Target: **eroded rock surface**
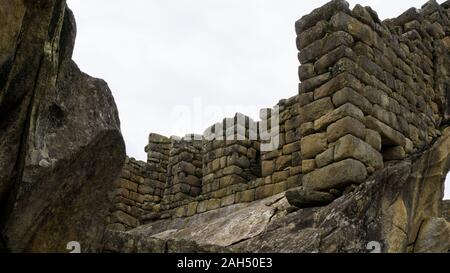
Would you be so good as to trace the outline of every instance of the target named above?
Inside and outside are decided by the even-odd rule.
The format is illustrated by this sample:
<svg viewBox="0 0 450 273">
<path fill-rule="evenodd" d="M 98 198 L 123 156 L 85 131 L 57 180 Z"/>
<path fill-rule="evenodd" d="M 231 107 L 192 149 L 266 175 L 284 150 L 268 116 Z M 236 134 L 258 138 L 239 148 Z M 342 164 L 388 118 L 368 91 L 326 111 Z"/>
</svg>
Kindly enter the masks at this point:
<svg viewBox="0 0 450 273">
<path fill-rule="evenodd" d="M 76 34 L 76 27 L 73 15 L 66 5 L 66 1 L 48 0 L 43 1 L 1 0 L 0 6 L 0 215 L 1 241 L 5 250 L 16 252 L 66 252 L 66 244 L 71 241 L 79 241 L 84 252 L 99 251 L 107 217 L 111 204 L 110 197 L 113 184 L 119 173 L 125 157 L 125 152 L 116 105 L 107 84 L 101 80 L 93 78 L 81 72 L 71 58 Z"/>
</svg>

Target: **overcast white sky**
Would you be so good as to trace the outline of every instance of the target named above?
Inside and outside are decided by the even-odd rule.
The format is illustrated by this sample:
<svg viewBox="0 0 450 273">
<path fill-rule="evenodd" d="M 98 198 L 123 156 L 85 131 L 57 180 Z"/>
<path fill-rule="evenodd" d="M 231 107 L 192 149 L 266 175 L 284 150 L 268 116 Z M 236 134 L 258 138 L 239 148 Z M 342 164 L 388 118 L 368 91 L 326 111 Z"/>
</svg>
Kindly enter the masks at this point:
<svg viewBox="0 0 450 273">
<path fill-rule="evenodd" d="M 240 112 L 257 119 L 259 108 L 272 107 L 279 99 L 293 97 L 297 92 L 298 78 L 297 73 L 298 65 L 294 26 L 295 20 L 324 4 L 329 0 L 88 0 L 68 0 L 69 7 L 74 11 L 77 22 L 78 32 L 74 55 L 74 59 L 84 72 L 107 81 L 112 91 L 119 109 L 122 130 L 129 155 L 142 160 L 146 159 L 144 149 L 149 131 L 169 136 L 174 135 L 182 136 L 187 133 L 202 133 L 204 129 L 227 116 L 233 116 L 235 112 Z M 404 1 L 382 0 L 350 0 L 351 7 L 357 3 L 374 8 L 382 19 L 395 17 L 412 6 L 419 7 L 427 1 L 413 0 Z M 450 199 L 450 185 L 445 195 Z"/>
</svg>

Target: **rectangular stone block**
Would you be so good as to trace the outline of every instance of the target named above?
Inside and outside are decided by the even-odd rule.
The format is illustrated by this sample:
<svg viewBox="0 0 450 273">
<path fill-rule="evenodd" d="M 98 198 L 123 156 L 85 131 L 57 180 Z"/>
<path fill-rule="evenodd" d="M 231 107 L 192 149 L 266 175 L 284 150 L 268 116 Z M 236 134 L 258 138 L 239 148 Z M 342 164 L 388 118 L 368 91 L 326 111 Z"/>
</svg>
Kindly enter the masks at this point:
<svg viewBox="0 0 450 273">
<path fill-rule="evenodd" d="M 359 120 L 362 120 L 364 116 L 363 112 L 357 107 L 350 103 L 346 103 L 338 108 L 326 114 L 315 121 L 314 122 L 314 129 L 317 131 L 322 130 L 328 126 L 330 124 L 336 121 L 345 117 L 352 117 Z"/>
<path fill-rule="evenodd" d="M 208 211 L 213 210 L 220 208 L 221 204 L 221 200 L 219 199 L 209 199 L 211 200 L 207 200 L 206 206 L 206 210 Z"/>
<path fill-rule="evenodd" d="M 364 136 L 365 141 L 375 149 L 378 151 L 381 151 L 382 145 L 381 139 L 381 135 L 376 131 L 369 129 L 365 129 L 365 138 Z"/>
<path fill-rule="evenodd" d="M 275 172 L 272 176 L 272 182 L 275 183 L 287 180 L 287 179 L 289 176 L 289 170 L 283 170 L 285 171 L 281 171 Z"/>
<path fill-rule="evenodd" d="M 118 180 L 118 187 L 119 187 L 135 192 L 137 192 L 138 186 L 138 184 L 128 180 L 122 178 Z"/>
<path fill-rule="evenodd" d="M 333 103 L 336 107 L 338 107 L 346 103 L 351 103 L 361 109 L 366 115 L 370 115 L 372 112 L 372 105 L 369 100 L 362 95 L 350 88 L 346 87 L 338 91 L 334 94 L 332 99 Z"/>
<path fill-rule="evenodd" d="M 295 152 L 300 151 L 300 142 L 296 142 L 283 146 L 283 150 L 282 150 L 284 155 L 286 155 L 291 154 Z"/>
<path fill-rule="evenodd" d="M 283 192 L 287 190 L 287 181 L 282 181 L 284 182 L 281 182 L 274 184 L 273 189 L 273 195 L 275 195 L 279 193 Z"/>
<path fill-rule="evenodd" d="M 318 88 L 314 91 L 314 99 L 316 100 L 333 95 L 333 94 L 342 89 L 346 87 L 351 88 L 355 90 L 360 90 L 364 88 L 364 87 L 361 83 L 356 77 L 349 73 L 344 71 L 336 76 L 328 82 L 324 84 Z"/>
<path fill-rule="evenodd" d="M 195 201 L 196 202 L 192 202 L 187 205 L 187 212 L 186 216 L 192 216 L 196 214 L 197 213 L 197 209 L 199 202 Z"/>
<path fill-rule="evenodd" d="M 287 189 L 294 188 L 300 186 L 301 186 L 302 182 L 302 175 L 293 175 L 295 176 L 290 176 L 287 181 L 286 186 Z"/>
<path fill-rule="evenodd" d="M 288 167 L 292 165 L 292 155 L 284 155 L 277 158 L 276 163 L 276 168 L 274 168 L 278 171 L 283 170 Z"/>
<path fill-rule="evenodd" d="M 326 98 L 322 98 L 302 107 L 300 107 L 299 112 L 300 122 L 301 124 L 313 121 L 334 109 L 334 106 L 331 100 L 332 99 L 328 97 Z"/>
<path fill-rule="evenodd" d="M 331 73 L 327 72 L 327 73 L 322 74 L 306 80 L 302 81 L 299 85 L 299 94 L 302 94 L 314 91 L 314 89 L 320 86 L 331 79 Z"/>
<path fill-rule="evenodd" d="M 255 199 L 255 189 L 245 190 L 247 191 L 237 192 L 236 195 L 236 203 L 242 203 L 253 202 Z"/>
<path fill-rule="evenodd" d="M 264 177 L 272 175 L 275 170 L 275 161 L 273 160 L 269 160 L 271 161 L 262 161 L 262 176 Z"/>
<path fill-rule="evenodd" d="M 141 205 L 144 201 L 144 196 L 138 193 L 132 192 L 130 192 L 129 198 L 134 201 L 138 203 L 141 203 Z"/>
<path fill-rule="evenodd" d="M 230 195 L 222 198 L 221 201 L 221 207 L 230 206 L 228 205 L 233 205 L 235 202 L 235 194 L 231 195 Z"/>
<path fill-rule="evenodd" d="M 269 197 L 273 195 L 273 184 L 268 184 L 270 185 L 267 185 L 257 188 L 255 192 L 255 198 L 256 200 L 263 199 Z"/>
<path fill-rule="evenodd" d="M 323 6 L 314 10 L 309 14 L 304 16 L 295 23 L 295 27 L 297 35 L 314 26 L 317 22 L 322 21 L 328 21 L 336 12 L 341 11 L 349 11 L 349 5 L 347 1 L 343 0 L 334 0 L 329 2 Z"/>
<path fill-rule="evenodd" d="M 315 158 L 316 155 L 326 150 L 328 146 L 326 133 L 318 133 L 320 134 L 315 134 L 304 137 L 301 140 L 301 153 L 303 158 L 306 159 L 310 159 Z"/>
<path fill-rule="evenodd" d="M 372 167 L 376 170 L 383 168 L 383 158 L 381 154 L 371 146 L 362 140 L 358 138 L 351 135 L 347 135 L 337 140 L 334 151 L 334 161 L 340 161 L 349 158 L 353 158 L 359 160 L 367 165 Z"/>
<path fill-rule="evenodd" d="M 154 189 L 151 187 L 144 185 L 140 185 L 138 188 L 138 193 L 145 195 L 146 194 L 150 194 L 154 193 Z"/>
<path fill-rule="evenodd" d="M 197 213 L 202 213 L 207 211 L 207 206 L 208 200 L 204 200 L 204 201 L 199 202 L 197 206 Z"/>
<path fill-rule="evenodd" d="M 327 127 L 327 138 L 329 143 L 335 142 L 338 139 L 345 135 L 350 134 L 359 138 L 364 139 L 366 135 L 365 126 L 358 120 L 352 117 L 348 116 L 332 124 Z"/>
<path fill-rule="evenodd" d="M 320 21 L 315 25 L 308 29 L 300 33 L 297 37 L 296 42 L 297 48 L 299 51 L 303 49 L 314 42 L 324 37 L 326 33 L 328 25 L 328 22 L 324 21 Z"/>
<path fill-rule="evenodd" d="M 332 148 L 328 148 L 327 150 L 316 156 L 315 161 L 317 167 L 320 168 L 321 168 L 334 162 L 334 147 L 330 147 Z"/>
<path fill-rule="evenodd" d="M 358 20 L 343 12 L 339 12 L 333 16 L 330 22 L 334 30 L 341 30 L 349 33 L 357 39 L 355 40 L 360 40 L 367 44 L 371 46 L 377 46 L 379 38 L 377 34 L 368 26 L 362 23 Z"/>
<path fill-rule="evenodd" d="M 323 56 L 314 63 L 314 70 L 318 73 L 323 73 L 330 70 L 330 68 L 334 66 L 339 60 L 345 57 L 347 57 L 351 59 L 355 59 L 356 57 L 354 52 L 349 47 L 342 45 Z"/>
<path fill-rule="evenodd" d="M 359 161 L 352 159 L 349 159 L 334 163 L 325 167 L 316 170 L 303 176 L 303 185 L 305 189 L 310 190 L 329 190 L 334 188 L 339 189 L 343 188 L 351 184 L 359 184 L 365 181 L 367 177 L 367 171 L 365 165 Z"/>
<path fill-rule="evenodd" d="M 382 138 L 382 143 L 383 145 L 392 146 L 396 146 L 396 145 L 404 147 L 406 144 L 406 139 L 404 135 L 380 121 L 371 116 L 366 116 L 363 123 L 364 123 L 366 127 L 373 130 L 379 132 Z"/>
<path fill-rule="evenodd" d="M 311 159 L 307 160 L 303 160 L 302 163 L 302 172 L 303 174 L 307 174 L 307 173 L 311 172 L 317 168 L 315 159 Z"/>
<path fill-rule="evenodd" d="M 354 42 L 353 37 L 349 34 L 345 32 L 341 31 L 337 31 L 332 33 L 324 38 L 316 41 L 300 51 L 298 55 L 298 58 L 301 64 L 305 64 L 312 61 L 316 61 L 320 57 L 324 55 L 328 52 L 336 48 L 341 45 L 351 46 Z"/>
</svg>

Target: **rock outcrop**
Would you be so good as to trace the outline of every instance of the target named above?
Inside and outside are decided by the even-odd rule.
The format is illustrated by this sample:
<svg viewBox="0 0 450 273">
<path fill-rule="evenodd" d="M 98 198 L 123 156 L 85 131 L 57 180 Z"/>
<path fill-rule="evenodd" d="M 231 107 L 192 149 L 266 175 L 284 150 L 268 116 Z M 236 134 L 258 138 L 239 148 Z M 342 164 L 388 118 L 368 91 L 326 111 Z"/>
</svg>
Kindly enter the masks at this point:
<svg viewBox="0 0 450 273">
<path fill-rule="evenodd" d="M 113 183 L 117 178 L 125 159 L 125 149 L 120 130 L 120 123 L 115 102 L 106 83 L 82 73 L 72 59 L 76 28 L 73 13 L 67 8 L 66 1 L 54 0 L 35 1 L 15 0 L 0 0 L 0 224 L 1 244 L 4 251 L 21 252 L 66 252 L 66 244 L 71 241 L 79 241 L 83 252 L 97 252 L 101 250 L 101 242 L 110 208 Z"/>
</svg>

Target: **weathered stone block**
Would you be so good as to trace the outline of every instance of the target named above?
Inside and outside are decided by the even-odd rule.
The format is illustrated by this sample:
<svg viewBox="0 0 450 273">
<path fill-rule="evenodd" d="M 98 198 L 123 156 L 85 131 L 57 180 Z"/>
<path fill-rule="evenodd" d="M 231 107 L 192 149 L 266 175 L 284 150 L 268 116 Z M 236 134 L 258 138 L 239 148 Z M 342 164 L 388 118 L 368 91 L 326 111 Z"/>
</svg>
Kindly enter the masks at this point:
<svg viewBox="0 0 450 273">
<path fill-rule="evenodd" d="M 381 151 L 382 146 L 381 135 L 376 131 L 369 129 L 365 129 L 365 138 L 364 136 L 365 141 L 375 149 L 378 151 Z"/>
<path fill-rule="evenodd" d="M 393 129 L 382 122 L 378 120 L 371 116 L 366 116 L 364 119 L 364 124 L 365 124 L 367 128 L 377 131 L 381 135 L 382 139 L 382 144 L 385 145 L 396 145 L 404 147 L 406 144 L 406 140 L 405 136 L 401 133 Z"/>
<path fill-rule="evenodd" d="M 305 159 L 309 159 L 313 158 L 318 154 L 326 150 L 327 148 L 327 137 L 326 133 L 318 133 L 320 134 L 315 134 L 307 136 L 301 139 L 301 153 L 303 158 Z"/>
<path fill-rule="evenodd" d="M 334 30 L 341 30 L 351 34 L 353 36 L 358 40 L 360 40 L 369 45 L 374 46 L 378 44 L 377 42 L 379 39 L 378 35 L 368 26 L 362 23 L 358 20 L 354 18 L 349 15 L 342 12 L 340 12 L 333 16 L 330 22 Z"/>
<path fill-rule="evenodd" d="M 187 215 L 187 206 L 182 206 L 177 208 L 176 207 L 175 212 L 173 216 L 175 218 L 179 218 L 186 217 Z"/>
<path fill-rule="evenodd" d="M 144 194 L 152 194 L 154 191 L 155 190 L 151 187 L 144 185 L 139 185 L 138 189 L 138 193 L 146 195 Z"/>
<path fill-rule="evenodd" d="M 220 206 L 223 207 L 227 206 L 232 205 L 235 203 L 235 194 L 233 194 L 222 198 L 220 201 Z"/>
<path fill-rule="evenodd" d="M 315 161 L 317 167 L 320 168 L 321 168 L 329 164 L 333 163 L 334 159 L 334 147 L 330 147 L 332 148 L 328 148 L 327 150 L 316 156 Z"/>
<path fill-rule="evenodd" d="M 118 182 L 118 186 L 125 189 L 135 192 L 137 192 L 138 186 L 138 184 L 128 180 L 124 179 L 119 179 Z"/>
<path fill-rule="evenodd" d="M 184 182 L 191 186 L 196 187 L 201 187 L 201 181 L 198 177 L 191 175 L 189 175 L 185 177 Z"/>
<path fill-rule="evenodd" d="M 306 80 L 302 81 L 299 85 L 299 94 L 307 93 L 313 91 L 314 91 L 314 89 L 328 81 L 331 77 L 331 73 L 327 72 L 327 73 L 322 74 Z"/>
<path fill-rule="evenodd" d="M 306 160 L 303 160 L 302 163 L 302 172 L 303 174 L 307 174 L 307 173 L 311 172 L 317 168 L 315 159 L 310 159 Z"/>
<path fill-rule="evenodd" d="M 347 117 L 343 118 L 332 124 L 327 128 L 327 138 L 329 143 L 335 142 L 338 139 L 345 135 L 350 134 L 357 137 L 362 139 L 366 136 L 365 127 L 360 121 L 352 117 Z"/>
<path fill-rule="evenodd" d="M 276 171 L 283 170 L 288 167 L 292 165 L 292 155 L 284 155 L 277 158 L 276 163 L 276 168 L 274 169 L 278 170 Z"/>
<path fill-rule="evenodd" d="M 306 93 L 300 94 L 298 96 L 298 106 L 301 107 L 310 103 L 313 102 L 314 98 L 314 96 L 312 92 L 308 93 Z"/>
<path fill-rule="evenodd" d="M 273 195 L 275 195 L 279 193 L 283 192 L 287 190 L 287 181 L 282 181 L 284 182 L 281 182 L 274 184 L 273 189 Z"/>
<path fill-rule="evenodd" d="M 303 176 L 303 185 L 305 189 L 310 190 L 327 190 L 335 188 L 342 188 L 348 185 L 353 184 L 359 184 L 365 181 L 367 177 L 367 171 L 365 165 L 359 161 L 352 159 L 347 159 L 327 166 L 316 170 Z"/>
<path fill-rule="evenodd" d="M 292 153 L 300 151 L 300 142 L 296 142 L 283 146 L 283 148 L 282 150 L 284 155 L 292 154 Z"/>
<path fill-rule="evenodd" d="M 207 211 L 207 206 L 208 200 L 204 200 L 204 201 L 199 202 L 197 206 L 197 213 L 202 213 Z"/>
<path fill-rule="evenodd" d="M 296 41 L 297 48 L 299 51 L 303 49 L 314 42 L 324 37 L 326 33 L 328 25 L 328 22 L 324 21 L 321 21 L 316 24 L 310 28 L 298 34 Z"/>
<path fill-rule="evenodd" d="M 327 71 L 330 71 L 330 68 L 334 66 L 339 60 L 345 57 L 351 58 L 352 59 L 356 58 L 354 53 L 349 47 L 342 45 L 323 56 L 318 60 L 314 63 L 314 70 L 318 73 L 323 73 Z"/>
<path fill-rule="evenodd" d="M 230 166 L 223 169 L 223 174 L 226 175 L 233 175 L 231 174 L 239 175 L 243 173 L 243 169 L 237 166 Z"/>
<path fill-rule="evenodd" d="M 188 216 L 188 217 L 196 214 L 197 213 L 197 209 L 199 202 L 195 201 L 190 203 L 187 205 L 187 211 L 186 216 Z"/>
<path fill-rule="evenodd" d="M 332 103 L 331 98 L 327 97 L 327 98 L 320 99 L 302 107 L 299 110 L 299 115 L 301 120 L 301 124 L 313 121 L 334 109 L 334 105 Z"/>
<path fill-rule="evenodd" d="M 115 211 L 115 212 L 111 214 L 111 222 L 114 223 L 122 223 L 126 225 L 131 227 L 135 227 L 139 226 L 139 220 L 130 215 L 122 211 Z"/>
<path fill-rule="evenodd" d="M 255 189 L 245 190 L 247 191 L 237 192 L 236 195 L 236 203 L 242 203 L 253 202 L 255 199 Z"/>
<path fill-rule="evenodd" d="M 340 161 L 349 158 L 353 158 L 359 160 L 363 162 L 367 165 L 372 167 L 376 170 L 383 168 L 383 158 L 381 154 L 371 146 L 362 140 L 358 138 L 351 135 L 346 135 L 338 140 L 335 146 L 334 153 L 334 161 Z"/>
<path fill-rule="evenodd" d="M 262 161 L 262 175 L 263 177 L 272 175 L 275 170 L 275 161 L 273 160 L 269 160 L 271 161 Z"/>
<path fill-rule="evenodd" d="M 283 170 L 285 171 L 281 171 L 275 172 L 272 176 L 272 182 L 275 183 L 287 180 L 287 179 L 289 176 L 289 170 Z"/>
<path fill-rule="evenodd" d="M 356 77 L 351 74 L 347 72 L 342 72 L 329 81 L 318 88 L 314 92 L 314 99 L 317 100 L 332 95 L 338 91 L 346 87 L 351 88 L 355 90 L 360 90 L 364 88 L 364 87 L 361 83 Z"/>
<path fill-rule="evenodd" d="M 255 194 L 255 198 L 256 200 L 263 199 L 269 197 L 273 195 L 273 189 L 274 185 L 272 184 L 268 184 L 270 185 L 265 185 L 256 189 Z"/>
<path fill-rule="evenodd" d="M 334 0 L 321 7 L 316 9 L 309 14 L 304 16 L 296 22 L 295 26 L 296 32 L 299 35 L 304 31 L 314 26 L 317 22 L 322 21 L 327 21 L 338 11 L 344 11 L 349 12 L 349 2 L 342 0 Z"/>
<path fill-rule="evenodd" d="M 304 81 L 315 76 L 316 76 L 316 74 L 314 70 L 314 65 L 312 64 L 304 64 L 306 65 L 301 65 L 299 66 L 299 70 L 298 72 L 300 81 Z"/>
<path fill-rule="evenodd" d="M 141 205 L 144 201 L 144 196 L 141 194 L 133 192 L 130 192 L 129 198 L 134 201 L 138 203 L 141 203 Z"/>
<path fill-rule="evenodd" d="M 221 200 L 219 199 L 209 199 L 211 200 L 207 200 L 206 206 L 206 210 L 208 211 L 213 210 L 220 208 L 221 204 Z"/>
<path fill-rule="evenodd" d="M 362 120 L 364 116 L 363 112 L 357 107 L 350 103 L 346 103 L 338 108 L 326 114 L 318 119 L 314 122 L 314 129 L 317 131 L 321 130 L 325 128 L 330 124 L 336 121 L 345 117 L 352 117 L 359 120 Z"/>
<path fill-rule="evenodd" d="M 336 48 L 341 45 L 351 46 L 354 42 L 353 37 L 349 34 L 345 32 L 341 31 L 337 31 L 332 33 L 328 36 L 311 44 L 305 48 L 300 51 L 298 55 L 298 58 L 301 64 L 305 64 L 309 62 L 313 62 L 330 51 Z"/>
<path fill-rule="evenodd" d="M 352 89 L 347 87 L 338 91 L 333 95 L 333 99 L 332 100 L 334 105 L 337 107 L 349 102 L 361 109 L 364 113 L 368 115 L 372 113 L 372 104 L 363 96 Z"/>
<path fill-rule="evenodd" d="M 294 175 L 289 177 L 286 184 L 286 188 L 288 189 L 296 187 L 301 186 L 302 182 L 302 175 Z"/>
<path fill-rule="evenodd" d="M 305 136 L 311 134 L 315 132 L 314 127 L 314 123 L 312 122 L 306 122 L 308 123 L 304 123 L 300 126 L 299 133 L 301 136 Z"/>
</svg>

